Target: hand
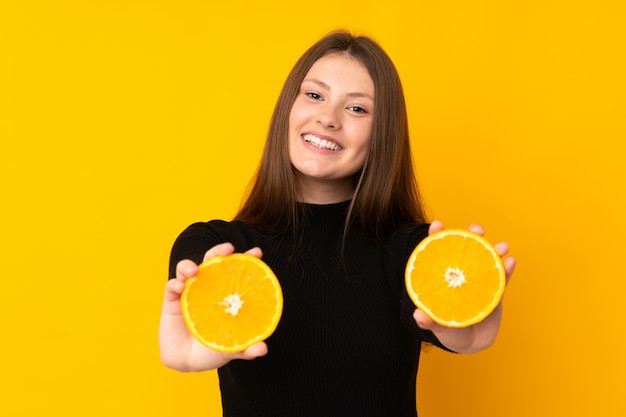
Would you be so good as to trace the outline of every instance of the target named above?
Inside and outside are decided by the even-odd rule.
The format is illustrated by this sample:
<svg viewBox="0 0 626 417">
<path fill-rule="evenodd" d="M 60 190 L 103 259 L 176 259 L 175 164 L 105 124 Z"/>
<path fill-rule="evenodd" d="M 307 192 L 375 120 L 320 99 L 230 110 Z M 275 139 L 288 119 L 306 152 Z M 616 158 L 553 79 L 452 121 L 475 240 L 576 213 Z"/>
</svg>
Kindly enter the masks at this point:
<svg viewBox="0 0 626 417">
<path fill-rule="evenodd" d="M 464 328 L 451 328 L 440 325 L 436 323 L 420 310 L 416 309 L 413 316 L 419 327 L 427 330 L 431 330 L 443 345 L 449 349 L 459 353 L 472 353 L 485 349 L 493 344 L 499 331 L 502 314 L 502 299 L 492 313 L 483 320 L 475 325 Z M 508 283 L 514 271 L 516 263 L 515 258 L 509 256 L 503 259 L 504 266 L 506 273 L 506 282 Z M 509 251 L 509 246 L 505 241 L 494 245 L 496 252 L 503 258 Z M 438 221 L 434 221 L 430 226 L 429 231 L 429 235 L 444 229 L 443 224 Z M 468 230 L 482 236 L 484 235 L 484 231 L 482 227 L 478 225 L 471 225 Z"/>
<path fill-rule="evenodd" d="M 199 371 L 215 369 L 220 367 L 234 359 L 253 359 L 267 354 L 267 347 L 264 342 L 260 342 L 241 352 L 233 353 L 224 353 L 215 351 L 206 347 L 196 340 L 189 331 L 182 315 L 180 299 L 186 280 L 196 275 L 199 266 L 190 260 L 182 260 L 177 265 L 175 279 L 171 279 L 166 284 L 159 331 L 159 343 L 161 360 L 166 366 L 181 371 Z M 215 246 L 206 252 L 204 260 L 220 255 L 225 256 L 234 253 L 234 246 L 229 243 L 224 243 Z M 245 253 L 261 258 L 263 252 L 256 246 Z"/>
</svg>

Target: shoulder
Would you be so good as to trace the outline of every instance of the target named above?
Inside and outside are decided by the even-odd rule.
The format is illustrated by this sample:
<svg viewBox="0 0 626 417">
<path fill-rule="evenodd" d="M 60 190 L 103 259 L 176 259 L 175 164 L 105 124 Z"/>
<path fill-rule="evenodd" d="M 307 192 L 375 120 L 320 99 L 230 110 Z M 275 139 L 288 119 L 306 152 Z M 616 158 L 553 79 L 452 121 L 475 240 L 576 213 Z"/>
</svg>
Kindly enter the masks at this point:
<svg viewBox="0 0 626 417">
<path fill-rule="evenodd" d="M 228 242 L 233 244 L 236 252 L 244 252 L 255 246 L 259 246 L 262 239 L 262 234 L 254 228 L 247 224 L 239 221 L 232 222 L 221 220 L 212 220 L 207 222 L 199 222 L 191 224 L 182 231 L 175 240 L 170 255 L 170 276 L 172 276 L 176 263 L 184 259 L 189 259 L 199 264 L 203 260 L 205 252 L 217 244 Z"/>
<path fill-rule="evenodd" d="M 395 278 L 404 276 L 404 269 L 409 258 L 414 249 L 428 234 L 429 224 L 409 223 L 399 228 L 380 244 L 382 259 L 388 275 Z"/>
<path fill-rule="evenodd" d="M 413 250 L 428 234 L 429 224 L 421 223 L 408 223 L 398 229 L 390 236 L 386 242 L 386 246 L 394 252 L 400 254 L 406 254 L 406 260 Z"/>
<path fill-rule="evenodd" d="M 174 245 L 180 244 L 186 241 L 208 242 L 213 246 L 220 243 L 229 242 L 233 244 L 237 252 L 242 252 L 248 249 L 247 245 L 251 244 L 253 245 L 261 238 L 261 233 L 253 227 L 243 222 L 239 221 L 212 220 L 207 222 L 200 222 L 194 223 L 189 226 L 178 236 Z"/>
</svg>

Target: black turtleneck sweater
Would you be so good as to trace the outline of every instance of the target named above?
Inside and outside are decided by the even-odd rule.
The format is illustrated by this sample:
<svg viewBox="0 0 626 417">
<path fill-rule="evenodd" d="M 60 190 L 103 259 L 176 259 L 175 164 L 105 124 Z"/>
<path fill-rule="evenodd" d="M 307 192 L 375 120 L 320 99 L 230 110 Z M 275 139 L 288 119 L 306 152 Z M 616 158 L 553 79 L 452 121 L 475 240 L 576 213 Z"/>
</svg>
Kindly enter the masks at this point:
<svg viewBox="0 0 626 417">
<path fill-rule="evenodd" d="M 263 251 L 263 260 L 273 269 L 281 284 L 284 297 L 283 315 L 275 333 L 267 339 L 268 355 L 251 361 L 236 360 L 218 369 L 224 417 L 317 417 L 416 416 L 416 378 L 421 342 L 429 342 L 441 346 L 432 333 L 418 328 L 412 317 L 415 307 L 404 290 L 404 269 L 411 251 L 427 234 L 427 225 L 407 225 L 382 242 L 366 238 L 357 226 L 352 227 L 346 239 L 343 256 L 341 252 L 344 223 L 348 206 L 347 202 L 330 205 L 306 205 L 307 213 L 297 233 L 274 236 L 264 234 L 242 222 L 215 221 L 192 224 L 178 237 L 172 250 L 170 262 L 170 277 L 174 277 L 177 261 L 188 258 L 200 264 L 206 251 L 218 243 L 231 242 L 239 253 L 258 245 Z"/>
</svg>

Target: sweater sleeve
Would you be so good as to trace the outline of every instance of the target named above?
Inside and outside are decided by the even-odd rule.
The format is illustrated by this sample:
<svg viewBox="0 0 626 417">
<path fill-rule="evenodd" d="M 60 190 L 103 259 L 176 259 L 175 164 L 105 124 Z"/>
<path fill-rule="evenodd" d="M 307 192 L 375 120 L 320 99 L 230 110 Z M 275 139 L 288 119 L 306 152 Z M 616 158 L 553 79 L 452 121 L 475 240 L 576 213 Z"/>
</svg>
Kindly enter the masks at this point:
<svg viewBox="0 0 626 417">
<path fill-rule="evenodd" d="M 222 220 L 213 220 L 208 222 L 201 222 L 195 223 L 187 227 L 177 238 L 174 243 L 170 254 L 169 267 L 169 279 L 175 277 L 176 267 L 177 263 L 184 259 L 188 259 L 198 264 L 202 262 L 205 254 L 209 249 L 218 244 L 228 242 L 233 244 L 235 248 L 235 252 L 244 252 L 253 247 L 261 244 L 262 239 L 261 234 L 251 227 L 246 227 L 242 222 L 230 222 Z"/>
<path fill-rule="evenodd" d="M 207 250 L 216 245 L 223 242 L 222 238 L 206 223 L 194 223 L 186 228 L 176 239 L 170 252 L 169 267 L 169 279 L 174 278 L 176 274 L 176 266 L 178 262 L 184 259 L 189 259 L 197 264 L 201 263 Z"/>
<path fill-rule="evenodd" d="M 404 273 L 409 257 L 415 248 L 428 234 L 429 224 L 421 224 L 417 225 L 413 225 L 399 232 L 404 237 L 399 241 L 402 242 L 400 251 L 401 255 L 401 269 L 400 273 L 402 277 L 402 291 L 400 303 L 401 319 L 403 324 L 415 335 L 422 341 L 428 343 L 435 345 L 445 350 L 449 350 L 443 345 L 431 331 L 422 329 L 418 326 L 413 317 L 414 310 L 417 308 L 409 296 L 404 283 Z"/>
</svg>

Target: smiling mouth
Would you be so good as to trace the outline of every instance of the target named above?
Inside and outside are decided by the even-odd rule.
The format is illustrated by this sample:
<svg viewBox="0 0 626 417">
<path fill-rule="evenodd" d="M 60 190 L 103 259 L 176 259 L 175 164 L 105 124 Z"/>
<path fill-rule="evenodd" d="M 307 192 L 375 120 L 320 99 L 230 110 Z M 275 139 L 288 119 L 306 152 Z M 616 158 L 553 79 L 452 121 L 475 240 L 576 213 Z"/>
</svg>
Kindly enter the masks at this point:
<svg viewBox="0 0 626 417">
<path fill-rule="evenodd" d="M 325 139 L 322 139 L 314 135 L 310 134 L 304 134 L 303 137 L 304 141 L 318 148 L 322 149 L 326 149 L 334 151 L 338 151 L 343 149 L 343 147 L 336 143 Z"/>
</svg>

